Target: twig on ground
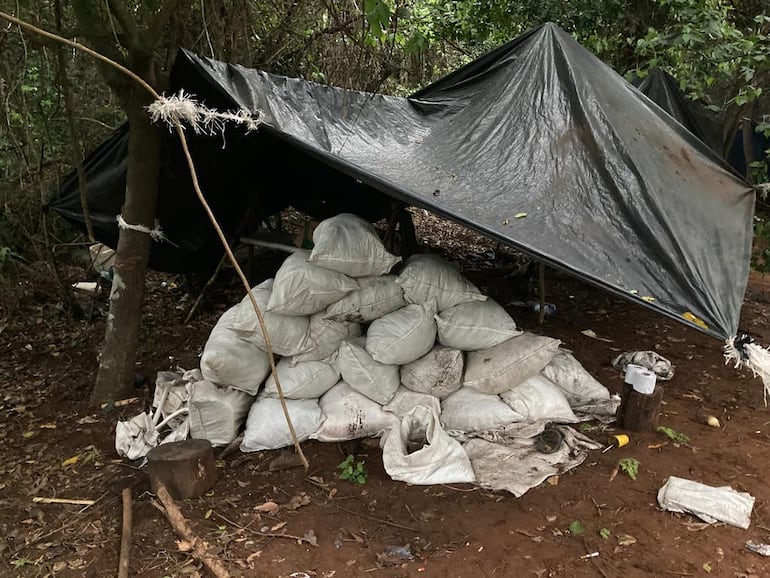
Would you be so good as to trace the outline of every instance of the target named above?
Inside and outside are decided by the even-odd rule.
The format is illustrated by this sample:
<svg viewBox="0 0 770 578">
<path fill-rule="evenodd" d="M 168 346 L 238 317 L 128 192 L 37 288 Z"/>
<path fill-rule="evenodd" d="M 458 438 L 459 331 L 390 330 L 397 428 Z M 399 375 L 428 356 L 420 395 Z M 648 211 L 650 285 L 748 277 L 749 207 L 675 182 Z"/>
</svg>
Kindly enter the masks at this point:
<svg viewBox="0 0 770 578">
<path fill-rule="evenodd" d="M 180 538 L 189 544 L 191 554 L 197 559 L 217 578 L 229 578 L 230 574 L 219 559 L 215 555 L 208 553 L 208 544 L 194 535 L 187 521 L 179 508 L 163 485 L 159 485 L 157 489 L 157 496 L 161 503 L 162 507 L 156 503 L 154 505 L 163 512 L 174 530 Z"/>
<path fill-rule="evenodd" d="M 131 487 L 123 488 L 122 494 L 123 514 L 122 526 L 121 543 L 118 572 L 118 578 L 128 578 L 132 527 L 132 504 Z"/>
<path fill-rule="evenodd" d="M 100 405 L 100 409 L 105 410 L 103 409 L 112 408 L 123 407 L 140 401 L 141 397 L 134 397 L 130 398 L 104 403 Z"/>
<path fill-rule="evenodd" d="M 95 504 L 95 500 L 85 499 L 73 499 L 57 498 L 37 497 L 37 496 L 32 499 L 33 503 L 52 504 L 64 504 L 75 505 L 90 506 Z"/>
<path fill-rule="evenodd" d="M 347 509 L 335 503 L 333 506 L 340 510 L 350 514 L 358 516 L 376 522 L 383 524 L 417 533 L 418 531 L 417 529 L 407 526 L 392 522 L 362 513 Z"/>
<path fill-rule="evenodd" d="M 602 515 L 602 512 L 600 507 L 599 505 L 593 497 L 594 496 L 590 496 L 590 498 L 594 505 L 597 511 L 599 517 L 603 516 Z"/>
<path fill-rule="evenodd" d="M 213 512 L 214 515 L 238 529 L 244 531 L 248 532 L 256 536 L 271 538 L 288 538 L 300 542 L 305 542 L 317 547 L 317 544 L 313 544 L 308 538 L 299 536 L 282 533 L 263 532 L 256 530 L 251 530 L 246 526 L 242 526 L 236 523 L 222 515 L 216 512 Z M 257 519 L 255 518 L 249 525 Z"/>
</svg>

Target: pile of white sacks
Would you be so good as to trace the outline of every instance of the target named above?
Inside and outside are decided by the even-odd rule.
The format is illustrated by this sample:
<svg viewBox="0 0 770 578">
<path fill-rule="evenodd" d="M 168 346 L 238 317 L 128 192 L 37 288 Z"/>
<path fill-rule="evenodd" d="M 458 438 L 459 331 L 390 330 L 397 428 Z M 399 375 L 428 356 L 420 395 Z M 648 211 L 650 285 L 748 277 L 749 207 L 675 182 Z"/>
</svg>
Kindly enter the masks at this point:
<svg viewBox="0 0 770 578">
<path fill-rule="evenodd" d="M 272 278 L 252 289 L 264 317 L 274 354 L 278 355 L 277 372 L 296 433 L 300 440 L 340 441 L 381 435 L 385 468 L 391 477 L 415 483 L 474 482 L 474 471 L 456 435 L 462 433 L 492 430 L 515 423 L 541 421 L 576 423 L 581 410 L 610 399 L 609 391 L 590 376 L 558 340 L 521 331 L 504 308 L 478 291 L 453 265 L 432 254 L 416 254 L 399 266 L 398 275 L 389 273 L 402 260 L 386 251 L 373 227 L 354 215 L 342 214 L 321 222 L 313 234 L 314 249 L 291 254 Z M 245 428 L 241 451 L 251 452 L 293 445 L 279 400 L 275 377 L 271 375 L 265 340 L 249 296 L 222 314 L 204 347 L 200 367 L 204 380 L 193 384 L 189 402 L 191 437 L 209 439 L 213 445 L 227 445 Z"/>
</svg>

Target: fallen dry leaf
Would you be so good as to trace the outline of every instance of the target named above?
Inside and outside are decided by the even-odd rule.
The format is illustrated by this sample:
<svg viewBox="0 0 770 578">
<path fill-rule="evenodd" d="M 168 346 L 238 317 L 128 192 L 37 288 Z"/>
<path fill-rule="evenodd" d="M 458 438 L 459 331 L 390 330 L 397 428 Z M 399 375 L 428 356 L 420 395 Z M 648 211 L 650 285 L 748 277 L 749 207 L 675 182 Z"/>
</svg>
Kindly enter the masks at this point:
<svg viewBox="0 0 770 578">
<path fill-rule="evenodd" d="M 255 506 L 254 510 L 258 512 L 269 513 L 273 513 L 278 511 L 280 507 L 274 501 L 268 501 L 260 505 Z"/>
<path fill-rule="evenodd" d="M 311 503 L 310 497 L 304 493 L 300 494 L 292 497 L 286 505 L 285 503 L 285 507 L 294 510 Z"/>
<path fill-rule="evenodd" d="M 637 540 L 634 536 L 627 534 L 620 534 L 616 537 L 618 538 L 618 544 L 621 546 L 628 546 L 633 544 L 637 542 Z"/>
<path fill-rule="evenodd" d="M 79 456 L 75 455 L 67 459 L 62 462 L 62 467 L 65 467 L 76 464 L 79 460 Z"/>
<path fill-rule="evenodd" d="M 85 416 L 76 422 L 80 425 L 84 425 L 98 423 L 98 419 L 92 416 Z"/>
<path fill-rule="evenodd" d="M 555 476 L 551 476 L 546 480 L 550 486 L 557 486 L 559 482 L 559 476 L 557 475 L 553 475 Z"/>
<path fill-rule="evenodd" d="M 281 529 L 287 525 L 287 522 L 283 521 L 270 528 L 271 533 L 272 532 L 276 532 Z"/>
<path fill-rule="evenodd" d="M 317 538 L 313 530 L 311 529 L 306 532 L 303 536 L 300 542 L 304 541 L 315 547 L 319 546 L 318 545 Z"/>
</svg>

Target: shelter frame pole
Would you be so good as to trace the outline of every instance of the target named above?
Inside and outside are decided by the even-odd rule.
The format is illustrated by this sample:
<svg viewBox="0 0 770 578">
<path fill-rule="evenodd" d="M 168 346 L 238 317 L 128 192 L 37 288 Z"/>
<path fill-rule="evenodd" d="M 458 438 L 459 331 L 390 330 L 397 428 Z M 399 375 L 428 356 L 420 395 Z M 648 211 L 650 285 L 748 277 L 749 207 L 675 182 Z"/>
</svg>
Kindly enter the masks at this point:
<svg viewBox="0 0 770 578">
<path fill-rule="evenodd" d="M 539 263 L 539 273 L 538 277 L 539 293 L 539 304 L 538 321 L 539 325 L 543 325 L 545 317 L 545 264 L 542 260 Z"/>
</svg>

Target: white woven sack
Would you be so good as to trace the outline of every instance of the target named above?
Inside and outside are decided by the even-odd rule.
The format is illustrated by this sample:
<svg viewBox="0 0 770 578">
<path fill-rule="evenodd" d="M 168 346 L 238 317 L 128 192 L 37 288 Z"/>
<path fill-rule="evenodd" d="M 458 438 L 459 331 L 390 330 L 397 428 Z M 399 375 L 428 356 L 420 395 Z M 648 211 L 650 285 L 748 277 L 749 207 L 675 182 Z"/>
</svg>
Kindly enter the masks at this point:
<svg viewBox="0 0 770 578">
<path fill-rule="evenodd" d="M 321 427 L 312 437 L 323 442 L 335 442 L 367 437 L 374 437 L 379 436 L 390 429 L 399 420 L 391 413 L 383 411 L 382 407 L 356 391 L 344 381 L 340 381 L 318 400 L 321 408 L 326 417 Z"/>
<path fill-rule="evenodd" d="M 357 279 L 359 289 L 353 291 L 335 303 L 329 306 L 325 313 L 325 318 L 341 321 L 359 323 L 372 321 L 407 305 L 401 286 L 396 281 L 396 277 L 392 275 L 385 275 L 380 277 L 362 277 Z"/>
<path fill-rule="evenodd" d="M 424 485 L 458 483 L 467 483 L 475 481 L 475 475 L 468 456 L 462 446 L 442 429 L 436 412 L 429 407 L 417 405 L 401 421 L 399 427 L 393 427 L 385 439 L 383 446 L 383 461 L 384 469 L 392 479 L 418 485 Z"/>
<path fill-rule="evenodd" d="M 492 347 L 523 333 L 517 329 L 514 319 L 495 301 L 489 298 L 485 301 L 472 301 L 459 304 L 443 311 L 436 316 L 438 343 L 465 351 L 473 351 Z"/>
<path fill-rule="evenodd" d="M 434 317 L 436 309 L 433 302 L 408 305 L 400 309 L 372 322 L 367 332 L 366 349 L 376 361 L 386 364 L 395 365 L 407 364 L 421 357 L 431 350 L 435 342 L 436 332 L 436 325 Z"/>
<path fill-rule="evenodd" d="M 573 412 L 567 399 L 561 389 L 541 375 L 536 375 L 510 390 L 500 394 L 500 398 L 515 412 L 520 416 L 519 422 L 532 422 L 542 420 L 565 423 L 574 423 L 579 421 Z"/>
<path fill-rule="evenodd" d="M 541 372 L 556 354 L 560 341 L 556 339 L 524 332 L 521 336 L 514 337 L 494 347 L 469 353 L 466 363 L 464 385 L 471 387 L 483 393 L 496 394 L 509 390 Z"/>
<path fill-rule="evenodd" d="M 313 235 L 314 247 L 308 260 L 316 265 L 354 277 L 360 277 L 386 274 L 401 258 L 389 253 L 385 248 L 376 231 L 367 221 L 353 214 L 344 213 L 322 221 L 315 229 Z"/>
<path fill-rule="evenodd" d="M 342 342 L 339 349 L 337 361 L 342 379 L 355 389 L 370 399 L 380 404 L 386 404 L 392 399 L 400 384 L 399 369 L 398 365 L 387 365 L 375 361 L 365 348 L 365 338 L 355 338 Z"/>
<path fill-rule="evenodd" d="M 423 393 L 412 391 L 403 387 L 399 387 L 394 397 L 387 405 L 383 406 L 383 410 L 390 412 L 401 418 L 418 405 L 429 407 L 439 416 L 441 412 L 440 400 L 435 396 Z"/>
<path fill-rule="evenodd" d="M 256 301 L 262 313 L 274 353 L 283 356 L 290 356 L 299 354 L 313 349 L 315 345 L 309 337 L 309 317 L 304 317 L 284 315 L 266 310 L 272 291 L 273 279 L 269 279 L 252 289 Z M 230 328 L 238 332 L 241 337 L 255 344 L 262 350 L 266 350 L 266 343 L 258 319 L 248 295 L 247 294 L 236 308 L 235 316 L 229 324 Z"/>
<path fill-rule="evenodd" d="M 204 347 L 200 363 L 200 369 L 204 378 L 216 384 L 233 387 L 254 396 L 270 370 L 269 358 L 265 352 L 252 342 L 242 338 L 241 333 L 233 330 L 229 327 L 235 318 L 239 305 L 227 310 L 220 318 L 212 330 Z"/>
<path fill-rule="evenodd" d="M 325 360 L 337 352 L 342 341 L 347 338 L 360 336 L 362 332 L 361 325 L 353 323 L 339 322 L 324 317 L 324 313 L 320 312 L 311 316 L 309 326 L 309 339 L 316 346 L 309 351 L 290 357 L 290 364 L 294 365 L 301 362 L 310 361 Z"/>
<path fill-rule="evenodd" d="M 309 251 L 298 251 L 287 258 L 276 273 L 273 290 L 266 310 L 287 315 L 310 315 L 324 310 L 331 304 L 337 301 L 350 292 L 358 288 L 356 281 L 341 273 L 320 267 L 307 261 Z"/>
<path fill-rule="evenodd" d="M 260 395 L 252 405 L 248 414 L 243 440 L 240 446 L 241 452 L 250 452 L 276 449 L 293 445 L 293 440 L 279 399 L 265 397 Z M 307 440 L 317 432 L 323 421 L 323 416 L 317 400 L 285 400 L 286 406 L 299 441 Z"/>
<path fill-rule="evenodd" d="M 410 363 L 403 365 L 400 371 L 401 383 L 407 388 L 413 391 L 429 394 L 442 399 L 462 387 L 464 364 L 464 355 L 460 350 L 442 346 L 436 346 L 424 356 Z"/>
<path fill-rule="evenodd" d="M 408 259 L 405 266 L 395 281 L 403 287 L 405 299 L 410 303 L 416 303 L 420 304 L 435 301 L 439 312 L 464 302 L 471 301 L 483 301 L 487 299 L 477 288 L 461 274 L 458 268 L 436 255 L 428 254 L 416 254 Z"/>
<path fill-rule="evenodd" d="M 582 406 L 609 399 L 610 395 L 609 390 L 594 378 L 571 353 L 561 348 L 548 365 L 543 369 L 542 374 L 563 391 L 567 399 L 572 407 Z"/>
<path fill-rule="evenodd" d="M 496 395 L 485 394 L 468 387 L 463 387 L 442 401 L 442 407 L 441 420 L 447 431 L 471 432 L 495 429 L 515 422 L 519 416 Z"/>
<path fill-rule="evenodd" d="M 193 383 L 191 396 L 188 406 L 190 425 L 190 437 L 194 439 L 206 439 L 214 446 L 222 446 L 231 442 L 238 435 L 255 397 L 232 388 L 221 388 L 206 380 Z"/>
<path fill-rule="evenodd" d="M 311 361 L 301 362 L 292 366 L 286 357 L 279 361 L 276 368 L 284 396 L 289 399 L 317 399 L 339 381 L 340 374 L 336 367 L 336 363 L 330 364 L 323 361 Z M 271 374 L 265 382 L 264 396 L 279 398 L 275 379 L 275 376 Z"/>
</svg>

